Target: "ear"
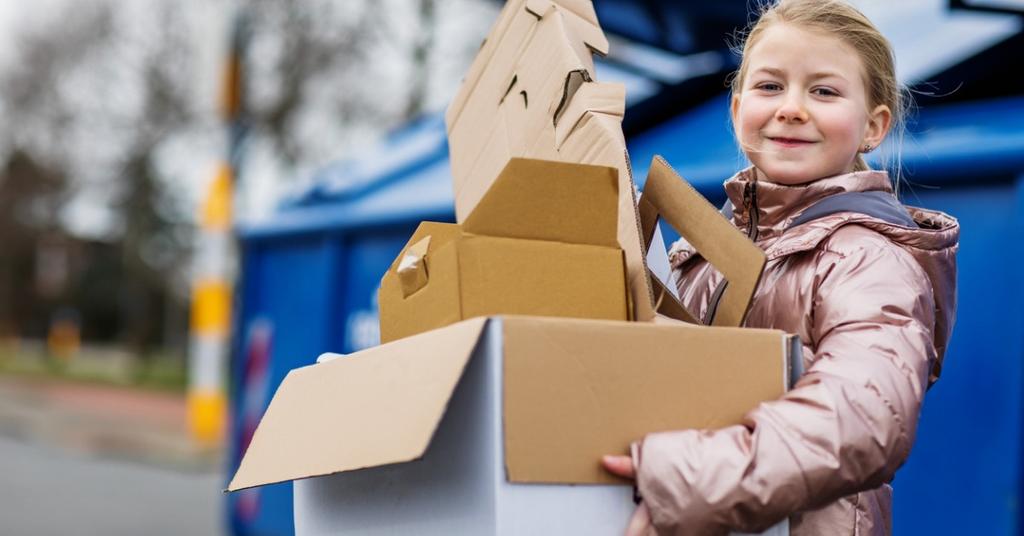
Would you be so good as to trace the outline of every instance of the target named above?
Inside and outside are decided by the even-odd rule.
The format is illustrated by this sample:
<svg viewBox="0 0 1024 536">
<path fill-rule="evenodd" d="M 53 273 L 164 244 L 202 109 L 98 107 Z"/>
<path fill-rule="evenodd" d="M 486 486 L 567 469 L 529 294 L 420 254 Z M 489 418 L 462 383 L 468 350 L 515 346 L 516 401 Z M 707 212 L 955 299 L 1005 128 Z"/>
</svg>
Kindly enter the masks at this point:
<svg viewBox="0 0 1024 536">
<path fill-rule="evenodd" d="M 736 127 L 737 117 L 740 104 L 740 97 L 737 95 L 732 95 L 730 106 L 730 115 L 732 123 L 733 128 L 735 131 Z"/>
<path fill-rule="evenodd" d="M 892 113 L 888 106 L 884 105 L 878 105 L 868 115 L 866 128 L 862 145 L 869 145 L 872 147 L 878 147 L 889 132 L 892 122 Z"/>
</svg>

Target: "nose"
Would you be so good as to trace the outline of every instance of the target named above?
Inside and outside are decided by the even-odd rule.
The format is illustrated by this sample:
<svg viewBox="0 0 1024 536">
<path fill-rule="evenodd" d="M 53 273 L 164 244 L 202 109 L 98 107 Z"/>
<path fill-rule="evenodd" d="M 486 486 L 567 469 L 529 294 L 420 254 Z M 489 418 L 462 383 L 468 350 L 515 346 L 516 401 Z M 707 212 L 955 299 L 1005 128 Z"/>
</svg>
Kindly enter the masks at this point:
<svg viewBox="0 0 1024 536">
<path fill-rule="evenodd" d="M 805 122 L 808 118 L 801 92 L 789 91 L 786 94 L 775 115 L 776 119 L 783 122 Z"/>
</svg>

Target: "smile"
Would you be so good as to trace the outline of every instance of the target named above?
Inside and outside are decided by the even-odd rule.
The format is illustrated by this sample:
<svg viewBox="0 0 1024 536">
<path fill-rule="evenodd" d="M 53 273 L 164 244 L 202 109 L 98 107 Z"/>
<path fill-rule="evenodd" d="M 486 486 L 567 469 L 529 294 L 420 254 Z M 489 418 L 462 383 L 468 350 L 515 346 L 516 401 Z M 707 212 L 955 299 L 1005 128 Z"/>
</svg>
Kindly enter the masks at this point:
<svg viewBox="0 0 1024 536">
<path fill-rule="evenodd" d="M 768 138 L 773 142 L 784 147 L 800 147 L 809 145 L 814 142 L 809 141 L 796 139 L 786 138 Z"/>
</svg>

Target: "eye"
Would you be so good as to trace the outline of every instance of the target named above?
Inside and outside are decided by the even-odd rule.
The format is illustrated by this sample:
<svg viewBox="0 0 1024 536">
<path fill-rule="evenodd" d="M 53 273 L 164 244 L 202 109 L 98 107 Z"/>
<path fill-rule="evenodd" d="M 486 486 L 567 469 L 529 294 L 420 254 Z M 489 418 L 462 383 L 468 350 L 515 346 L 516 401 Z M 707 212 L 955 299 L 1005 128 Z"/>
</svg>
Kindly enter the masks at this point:
<svg viewBox="0 0 1024 536">
<path fill-rule="evenodd" d="M 812 93 L 821 96 L 825 96 L 830 97 L 839 95 L 839 93 L 832 89 L 827 87 L 820 87 L 812 89 Z"/>
<path fill-rule="evenodd" d="M 755 85 L 754 88 L 757 89 L 772 92 L 781 90 L 782 88 L 780 84 L 773 82 L 762 82 Z"/>
</svg>

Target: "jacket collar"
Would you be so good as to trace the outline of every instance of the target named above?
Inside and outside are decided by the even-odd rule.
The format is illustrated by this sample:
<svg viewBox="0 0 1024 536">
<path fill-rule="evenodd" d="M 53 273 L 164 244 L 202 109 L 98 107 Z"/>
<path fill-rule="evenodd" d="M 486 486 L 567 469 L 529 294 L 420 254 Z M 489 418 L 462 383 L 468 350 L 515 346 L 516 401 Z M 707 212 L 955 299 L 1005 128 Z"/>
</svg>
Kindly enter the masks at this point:
<svg viewBox="0 0 1024 536">
<path fill-rule="evenodd" d="M 749 229 L 750 211 L 756 203 L 757 215 L 758 239 L 781 234 L 793 219 L 820 199 L 839 193 L 850 192 L 882 191 L 892 193 L 888 172 L 873 170 L 853 172 L 820 179 L 800 185 L 785 185 L 758 179 L 755 170 L 752 166 L 739 172 L 724 183 L 725 190 L 733 206 L 733 222 L 742 229 Z"/>
</svg>

